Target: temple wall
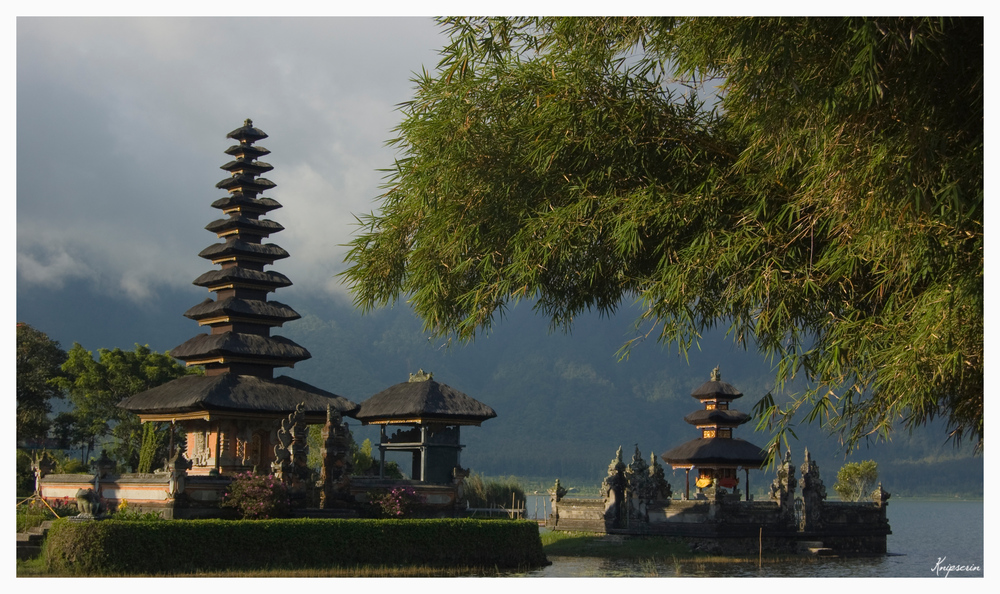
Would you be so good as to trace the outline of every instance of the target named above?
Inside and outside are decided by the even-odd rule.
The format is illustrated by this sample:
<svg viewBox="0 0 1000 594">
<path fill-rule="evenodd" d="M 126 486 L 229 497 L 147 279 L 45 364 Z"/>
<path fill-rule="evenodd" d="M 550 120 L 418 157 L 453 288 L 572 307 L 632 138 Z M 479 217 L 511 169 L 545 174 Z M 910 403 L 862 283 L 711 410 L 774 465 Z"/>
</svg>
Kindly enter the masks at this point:
<svg viewBox="0 0 1000 594">
<path fill-rule="evenodd" d="M 670 500 L 632 503 L 630 515 L 616 521 L 613 512 L 613 499 L 552 499 L 552 512 L 546 521 L 546 527 L 553 530 L 639 535 L 682 537 L 695 551 L 719 554 L 748 554 L 763 550 L 776 553 L 796 553 L 800 544 L 822 542 L 822 546 L 845 554 L 876 555 L 886 553 L 886 537 L 890 532 L 885 516 L 885 507 L 876 503 L 822 502 L 820 518 L 821 529 L 812 531 L 799 530 L 792 515 L 784 514 L 776 501 L 755 502 L 698 500 Z"/>
<path fill-rule="evenodd" d="M 555 530 L 594 532 L 602 533 L 606 531 L 605 521 L 606 507 L 605 499 L 592 499 L 575 498 L 571 499 L 562 499 L 553 503 L 551 515 L 546 519 L 546 527 Z"/>
</svg>

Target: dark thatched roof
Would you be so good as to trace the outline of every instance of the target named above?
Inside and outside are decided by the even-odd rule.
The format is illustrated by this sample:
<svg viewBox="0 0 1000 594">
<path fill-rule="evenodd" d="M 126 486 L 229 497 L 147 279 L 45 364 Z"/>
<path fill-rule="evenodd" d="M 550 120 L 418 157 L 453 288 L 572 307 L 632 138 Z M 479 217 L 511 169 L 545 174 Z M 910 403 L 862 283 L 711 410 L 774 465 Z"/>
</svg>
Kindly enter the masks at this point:
<svg viewBox="0 0 1000 594">
<path fill-rule="evenodd" d="M 685 465 L 690 464 L 696 466 L 718 464 L 733 464 L 749 468 L 760 468 L 766 460 L 766 451 L 744 440 L 735 438 L 699 438 L 687 442 L 662 454 L 661 458 L 671 465 Z"/>
<path fill-rule="evenodd" d="M 267 219 L 257 219 L 248 217 L 237 213 L 228 218 L 220 219 L 213 221 L 204 228 L 214 233 L 220 233 L 232 230 L 236 230 L 266 237 L 270 234 L 281 231 L 285 228 L 278 223 Z"/>
<path fill-rule="evenodd" d="M 251 158 L 251 159 L 270 154 L 270 150 L 258 145 L 257 146 L 246 144 L 239 144 L 228 147 L 224 152 L 235 157 L 241 157 Z"/>
<path fill-rule="evenodd" d="M 215 410 L 256 412 L 288 414 L 295 410 L 296 405 L 304 402 L 306 413 L 325 413 L 329 404 L 347 416 L 354 416 L 358 408 L 357 404 L 342 397 L 286 376 L 271 379 L 245 375 L 223 374 L 212 376 L 185 376 L 125 399 L 118 406 L 136 413 L 187 412 L 201 410 Z"/>
<path fill-rule="evenodd" d="M 265 178 L 254 178 L 254 176 L 238 173 L 230 177 L 222 180 L 216 184 L 216 188 L 229 190 L 236 189 L 240 189 L 258 193 L 276 187 L 275 183 Z"/>
<path fill-rule="evenodd" d="M 171 350 L 169 355 L 182 360 L 197 359 L 208 356 L 225 356 L 260 359 L 266 365 L 267 360 L 286 361 L 301 361 L 311 357 L 309 351 L 289 339 L 279 336 L 263 336 L 229 331 L 218 334 L 199 334 Z"/>
<path fill-rule="evenodd" d="M 736 426 L 745 423 L 750 420 L 750 415 L 740 411 L 729 409 L 718 409 L 708 410 L 702 409 L 694 412 L 684 417 L 684 421 L 693 425 L 703 425 L 709 423 L 713 423 Z"/>
<path fill-rule="evenodd" d="M 743 396 L 741 392 L 729 383 L 722 381 L 709 380 L 692 392 L 691 396 L 699 400 L 716 399 L 725 399 L 730 400 L 739 398 Z"/>
<path fill-rule="evenodd" d="M 185 312 L 183 316 L 196 320 L 207 318 L 214 318 L 226 315 L 247 318 L 257 318 L 262 320 L 283 322 L 298 319 L 302 317 L 294 310 L 285 304 L 275 301 L 252 300 L 235 297 L 230 297 L 220 301 L 209 298 Z"/>
<path fill-rule="evenodd" d="M 260 129 L 253 126 L 252 119 L 245 119 L 244 125 L 228 133 L 226 137 L 232 139 L 252 144 L 254 142 L 268 137 L 268 135 Z"/>
<path fill-rule="evenodd" d="M 397 384 L 375 395 L 360 404 L 360 409 L 354 417 L 363 422 L 389 421 L 396 419 L 432 419 L 455 423 L 478 423 L 496 416 L 496 412 L 490 407 L 444 384 L 429 379 L 424 381 L 414 381 Z"/>
<path fill-rule="evenodd" d="M 212 260 L 222 258 L 236 256 L 248 256 L 260 259 L 265 259 L 271 262 L 289 257 L 288 252 L 276 244 L 264 244 L 245 241 L 231 237 L 223 243 L 214 244 L 201 251 L 198 255 L 203 258 Z"/>
<path fill-rule="evenodd" d="M 241 171 L 256 174 L 261 174 L 273 170 L 273 166 L 268 163 L 260 161 L 252 161 L 245 159 L 237 159 L 229 162 L 219 168 L 231 172 L 236 172 Z"/>
<path fill-rule="evenodd" d="M 224 283 L 236 282 L 257 285 L 263 288 L 277 288 L 291 286 L 291 281 L 284 275 L 274 271 L 258 271 L 241 267 L 233 267 L 209 271 L 194 279 L 193 284 L 197 286 L 209 287 Z"/>
<path fill-rule="evenodd" d="M 227 209 L 234 208 L 238 206 L 248 210 L 263 213 L 282 207 L 280 203 L 273 199 L 267 197 L 253 198 L 238 192 L 212 202 L 211 206 L 218 209 Z"/>
</svg>

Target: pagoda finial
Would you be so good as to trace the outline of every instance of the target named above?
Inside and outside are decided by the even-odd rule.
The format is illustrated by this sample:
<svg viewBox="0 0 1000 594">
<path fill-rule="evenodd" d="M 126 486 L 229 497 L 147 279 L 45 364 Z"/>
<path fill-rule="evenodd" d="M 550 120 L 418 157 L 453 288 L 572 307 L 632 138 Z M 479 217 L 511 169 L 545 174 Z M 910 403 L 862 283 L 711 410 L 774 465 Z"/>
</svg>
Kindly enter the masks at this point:
<svg viewBox="0 0 1000 594">
<path fill-rule="evenodd" d="M 253 124 L 251 119 L 250 118 L 246 118 L 244 124 L 247 127 L 252 127 Z"/>
<path fill-rule="evenodd" d="M 721 381 L 721 375 L 719 366 L 717 366 L 712 370 L 711 375 L 711 381 L 717 382 Z"/>
<path fill-rule="evenodd" d="M 432 372 L 425 372 L 420 368 L 416 374 L 409 374 L 409 382 L 417 382 L 428 381 L 432 379 Z"/>
</svg>

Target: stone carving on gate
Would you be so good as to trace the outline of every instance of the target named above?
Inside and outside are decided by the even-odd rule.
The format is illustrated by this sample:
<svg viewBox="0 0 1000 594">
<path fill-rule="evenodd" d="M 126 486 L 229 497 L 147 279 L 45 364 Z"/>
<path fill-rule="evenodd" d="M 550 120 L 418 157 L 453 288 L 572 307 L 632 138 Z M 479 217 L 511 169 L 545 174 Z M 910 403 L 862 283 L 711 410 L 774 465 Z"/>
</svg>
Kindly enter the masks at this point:
<svg viewBox="0 0 1000 594">
<path fill-rule="evenodd" d="M 801 477 L 799 482 L 802 494 L 802 517 L 800 523 L 800 531 L 813 531 L 822 527 L 822 512 L 823 502 L 826 498 L 826 492 L 825 487 L 820 477 L 818 466 L 811 458 L 807 448 L 804 461 L 801 467 Z"/>
<path fill-rule="evenodd" d="M 602 483 L 601 490 L 601 495 L 605 500 L 605 518 L 616 525 L 627 519 L 627 504 L 625 500 L 625 494 L 627 487 L 627 480 L 625 475 L 626 467 L 622 458 L 622 448 L 619 447 L 615 456 L 608 468 L 608 473 Z"/>
<path fill-rule="evenodd" d="M 795 492 L 796 486 L 795 469 L 792 463 L 790 450 L 786 450 L 784 457 L 778 469 L 776 477 L 770 487 L 770 499 L 777 502 L 783 522 L 791 525 L 795 523 Z"/>
<path fill-rule="evenodd" d="M 287 483 L 292 481 L 292 456 L 291 447 L 294 439 L 293 434 L 293 426 L 298 419 L 297 414 L 299 411 L 298 406 L 296 411 L 292 413 L 286 418 L 280 420 L 279 427 L 276 433 L 276 437 L 278 442 L 274 447 L 274 459 L 271 465 L 272 473 L 280 480 Z"/>
<path fill-rule="evenodd" d="M 343 422 L 341 412 L 328 404 L 326 423 L 321 432 L 323 442 L 321 471 L 318 485 L 320 489 L 319 508 L 326 508 L 333 507 L 336 501 L 346 502 L 349 498 L 350 477 L 353 469 L 353 462 L 350 450 L 351 435 L 347 424 Z"/>
</svg>

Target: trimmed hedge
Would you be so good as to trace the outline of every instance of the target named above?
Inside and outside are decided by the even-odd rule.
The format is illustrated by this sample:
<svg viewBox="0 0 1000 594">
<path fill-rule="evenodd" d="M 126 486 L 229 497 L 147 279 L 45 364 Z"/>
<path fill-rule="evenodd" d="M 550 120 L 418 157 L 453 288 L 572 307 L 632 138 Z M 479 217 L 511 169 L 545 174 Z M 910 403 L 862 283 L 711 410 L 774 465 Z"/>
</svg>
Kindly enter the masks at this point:
<svg viewBox="0 0 1000 594">
<path fill-rule="evenodd" d="M 215 570 L 263 569 L 296 569 L 369 566 L 394 567 L 404 566 L 530 568 L 548 564 L 535 522 L 462 519 L 397 520 L 333 519 L 278 519 L 250 521 L 214 520 L 182 520 L 143 522 L 109 520 L 82 522 L 59 520 L 54 524 L 45 541 L 45 559 L 49 572 L 83 575 L 171 574 Z"/>
</svg>

